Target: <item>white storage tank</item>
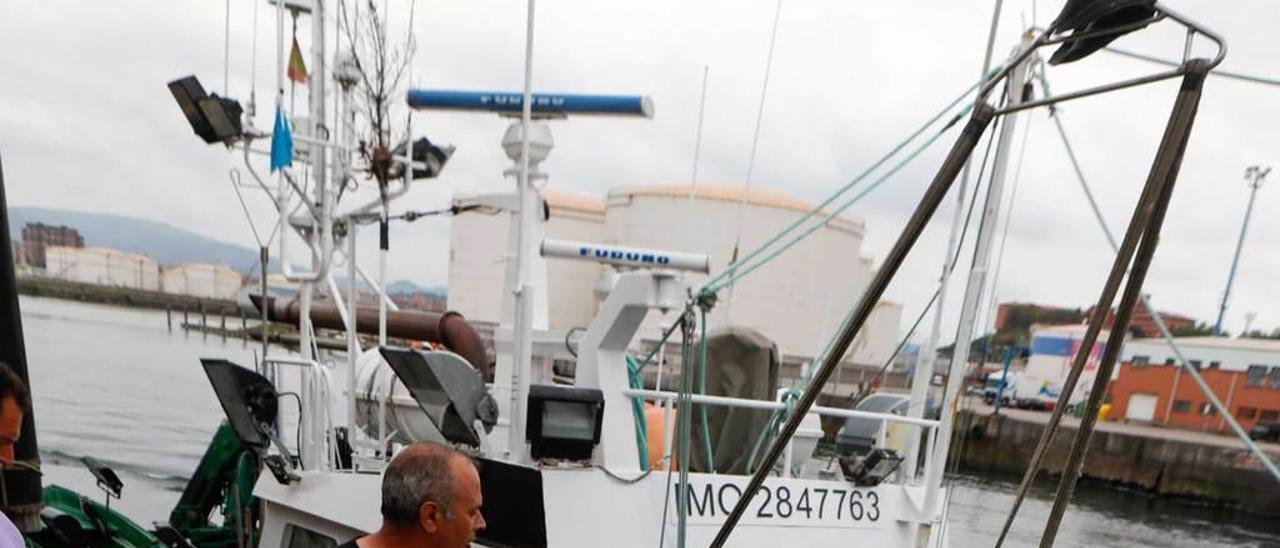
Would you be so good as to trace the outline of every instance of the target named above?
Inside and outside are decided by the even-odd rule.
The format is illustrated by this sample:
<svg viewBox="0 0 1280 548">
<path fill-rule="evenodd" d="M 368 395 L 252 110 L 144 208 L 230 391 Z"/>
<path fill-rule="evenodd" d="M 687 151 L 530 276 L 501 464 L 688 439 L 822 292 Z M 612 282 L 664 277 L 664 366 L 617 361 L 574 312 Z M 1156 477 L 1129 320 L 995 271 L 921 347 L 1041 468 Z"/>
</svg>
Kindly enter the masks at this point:
<svg viewBox="0 0 1280 548">
<path fill-rule="evenodd" d="M 448 307 L 473 321 L 499 322 L 500 318 L 509 224 L 515 216 L 508 212 L 489 214 L 470 212 L 452 216 L 448 294 Z M 547 264 L 549 328 L 555 329 L 587 326 L 596 313 L 597 300 L 592 288 L 601 272 L 601 265 L 580 261 L 548 260 Z M 542 192 L 550 213 L 546 228 L 547 238 L 580 241 L 601 241 L 605 219 L 605 208 L 600 200 L 560 189 L 549 188 Z M 472 197 L 460 196 L 454 199 L 454 205 L 470 203 Z"/>
<path fill-rule="evenodd" d="M 871 275 L 871 260 L 860 253 L 865 227 L 861 220 L 842 216 L 825 216 L 825 225 L 785 253 L 720 293 L 721 301 L 708 316 L 709 327 L 736 325 L 757 329 L 777 342 L 783 355 L 812 356 L 819 352 L 855 301 L 855 295 L 865 287 Z M 606 201 L 606 243 L 709 254 L 712 277 L 728 269 L 736 251 L 742 257 L 808 212 L 813 205 L 757 185 L 744 194 L 745 186 L 699 183 L 691 196 L 691 187 L 685 184 L 629 187 L 611 191 Z M 871 364 L 883 361 L 897 344 L 901 305 L 881 302 L 869 322 L 863 342 L 852 355 L 856 363 Z M 644 333 L 649 338 L 666 319 L 652 318 Z M 697 288 L 708 280 L 706 275 L 687 274 L 689 282 Z"/>
<path fill-rule="evenodd" d="M 204 298 L 225 299 L 234 299 L 244 280 L 240 273 L 226 266 L 203 263 L 187 263 L 180 265 L 164 268 L 161 275 L 161 288 L 165 292 Z"/>
<path fill-rule="evenodd" d="M 46 250 L 46 272 L 50 277 L 71 281 L 154 291 L 158 291 L 160 287 L 159 265 L 156 261 L 143 255 L 100 247 L 79 248 L 60 246 L 48 246 Z"/>
</svg>

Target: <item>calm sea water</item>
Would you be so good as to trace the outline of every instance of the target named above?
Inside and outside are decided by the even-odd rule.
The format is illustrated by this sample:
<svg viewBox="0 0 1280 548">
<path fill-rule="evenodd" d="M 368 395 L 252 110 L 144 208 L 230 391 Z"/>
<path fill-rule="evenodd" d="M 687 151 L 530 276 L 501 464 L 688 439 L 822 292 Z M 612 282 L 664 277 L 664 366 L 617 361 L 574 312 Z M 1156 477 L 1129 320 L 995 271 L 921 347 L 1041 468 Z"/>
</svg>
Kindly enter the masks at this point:
<svg viewBox="0 0 1280 548">
<path fill-rule="evenodd" d="M 202 357 L 223 357 L 250 367 L 254 362 L 255 344 L 167 329 L 165 313 L 24 297 L 21 302 L 36 412 L 38 437 L 44 460 L 46 482 L 59 483 L 87 493 L 94 491 L 92 478 L 79 466 L 78 459 L 87 454 L 114 466 L 125 482 L 124 499 L 112 504 L 141 523 L 165 520 L 222 416 L 198 361 Z M 1079 490 L 1060 532 L 1058 547 L 1126 546 L 1141 547 L 1280 547 L 1280 524 L 1237 513 L 1178 505 L 1141 496 L 1085 487 Z M 1015 479 L 962 476 L 953 483 L 949 524 L 953 547 L 990 546 L 1012 501 Z M 1050 505 L 1046 488 L 1025 504 L 1008 547 L 1036 546 Z"/>
</svg>

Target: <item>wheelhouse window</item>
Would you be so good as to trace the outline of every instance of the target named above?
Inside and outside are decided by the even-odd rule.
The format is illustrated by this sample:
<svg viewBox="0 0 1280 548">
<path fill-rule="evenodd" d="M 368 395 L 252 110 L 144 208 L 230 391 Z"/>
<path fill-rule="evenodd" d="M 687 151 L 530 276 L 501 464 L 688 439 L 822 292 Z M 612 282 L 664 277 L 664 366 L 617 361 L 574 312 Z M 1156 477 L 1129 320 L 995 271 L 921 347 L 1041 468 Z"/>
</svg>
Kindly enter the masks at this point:
<svg viewBox="0 0 1280 548">
<path fill-rule="evenodd" d="M 1270 370 L 1267 383 L 1269 388 L 1274 389 L 1280 389 L 1280 366 L 1273 366 Z"/>
<path fill-rule="evenodd" d="M 1172 407 L 1173 412 L 1180 413 L 1186 413 L 1190 411 L 1191 407 L 1191 403 L 1186 400 L 1175 400 Z"/>
<path fill-rule="evenodd" d="M 1271 422 L 1280 419 L 1280 410 L 1270 409 L 1265 409 L 1260 411 L 1258 417 L 1259 421 L 1267 422 Z"/>
<path fill-rule="evenodd" d="M 1134 355 L 1131 360 L 1132 365 L 1137 366 L 1144 366 L 1149 365 L 1150 357 L 1145 355 Z"/>
<path fill-rule="evenodd" d="M 1257 415 L 1257 409 L 1253 407 L 1246 407 L 1242 406 L 1237 409 L 1237 415 L 1240 419 L 1244 419 L 1249 420 L 1254 419 Z"/>
</svg>

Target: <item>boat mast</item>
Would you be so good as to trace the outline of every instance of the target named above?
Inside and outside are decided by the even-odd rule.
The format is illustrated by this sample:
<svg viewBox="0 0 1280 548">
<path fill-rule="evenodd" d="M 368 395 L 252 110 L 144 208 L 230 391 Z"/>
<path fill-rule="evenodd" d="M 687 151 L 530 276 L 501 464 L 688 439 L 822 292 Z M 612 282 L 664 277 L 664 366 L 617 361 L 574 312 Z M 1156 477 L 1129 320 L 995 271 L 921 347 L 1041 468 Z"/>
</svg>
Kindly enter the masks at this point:
<svg viewBox="0 0 1280 548">
<path fill-rule="evenodd" d="M 513 293 L 515 309 L 513 328 L 513 340 L 514 344 L 509 421 L 508 457 L 518 462 L 523 460 L 524 446 L 525 397 L 530 381 L 532 354 L 532 323 L 535 298 L 531 275 L 533 257 L 540 242 L 533 239 L 537 221 L 535 214 L 541 214 L 538 192 L 530 184 L 530 136 L 532 112 L 532 59 L 536 0 L 528 0 L 527 9 L 525 64 L 521 116 L 520 154 L 518 164 L 517 192 L 519 204 L 517 218 L 518 228 L 516 266 L 516 286 L 508 289 Z"/>
<path fill-rule="evenodd" d="M 965 200 L 969 178 L 971 162 L 965 165 L 957 190 L 955 211 L 944 259 L 943 267 L 938 283 L 936 304 L 934 310 L 934 319 L 929 336 L 921 350 L 912 379 L 908 417 L 923 418 L 927 407 L 927 399 L 942 327 L 944 304 L 946 300 L 950 273 L 954 269 L 965 210 Z M 980 80 L 983 84 L 989 76 L 994 47 L 1003 1 L 996 0 Z M 906 459 L 904 463 L 906 476 L 909 481 L 916 478 L 920 441 L 912 437 L 908 442 Z M 983 101 L 981 97 L 976 97 L 975 102 Z"/>
<path fill-rule="evenodd" d="M 975 241 L 974 258 L 965 289 L 957 332 L 942 402 L 945 407 L 941 412 L 939 430 L 925 479 L 926 491 L 925 508 L 934 508 L 947 462 L 959 392 L 968 362 L 970 344 L 976 327 L 978 310 L 982 302 L 998 220 L 1011 145 L 1016 129 L 1019 112 L 1015 111 L 1005 115 L 1001 126 L 978 234 Z M 1028 81 L 1035 54 L 1023 57 L 1023 53 L 1034 46 L 1034 35 L 1027 31 L 1011 58 L 1013 62 L 1022 56 L 1022 61 L 1015 65 L 1006 82 L 1005 91 L 1009 106 L 1013 107 L 1023 102 L 1022 88 Z"/>
</svg>

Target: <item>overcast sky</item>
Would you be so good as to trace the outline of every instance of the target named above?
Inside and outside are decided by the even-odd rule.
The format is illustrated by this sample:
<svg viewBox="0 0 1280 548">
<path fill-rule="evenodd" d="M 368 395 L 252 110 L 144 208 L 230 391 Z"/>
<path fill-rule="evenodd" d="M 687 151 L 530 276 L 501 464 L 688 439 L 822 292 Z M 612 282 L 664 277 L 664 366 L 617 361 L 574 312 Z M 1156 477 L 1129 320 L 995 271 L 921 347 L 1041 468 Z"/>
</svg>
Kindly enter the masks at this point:
<svg viewBox="0 0 1280 548">
<path fill-rule="evenodd" d="M 163 85 L 173 78 L 195 73 L 213 92 L 223 90 L 224 1 L 158 1 L 5 3 L 0 9 L 0 141 L 10 205 L 54 207 L 146 217 L 247 246 L 255 245 L 227 177 L 240 158 L 194 137 Z M 545 166 L 555 187 L 601 196 L 612 186 L 689 181 L 703 67 L 711 67 L 699 181 L 740 183 L 745 177 L 776 2 L 772 0 L 679 1 L 563 0 L 537 6 L 534 83 L 542 91 L 647 94 L 658 106 L 654 120 L 580 119 L 552 123 L 557 147 Z M 818 2 L 783 1 L 753 183 L 816 201 L 850 179 L 978 78 L 993 1 Z M 1242 173 L 1249 164 L 1280 165 L 1280 89 L 1216 78 L 1209 82 L 1147 288 L 1158 308 L 1213 322 L 1248 196 Z M 1031 128 L 996 295 L 998 299 L 1086 307 L 1096 298 L 1112 256 L 1089 211 L 1046 112 L 1036 110 L 1021 120 Z M 523 80 L 525 2 L 418 0 L 412 24 L 419 46 L 412 70 L 415 87 L 519 90 Z M 1165 83 L 1066 104 L 1061 114 L 1109 224 L 1121 232 L 1154 154 L 1178 83 Z M 459 147 L 442 177 L 415 189 L 399 207 L 421 209 L 444 206 L 453 193 L 511 188 L 500 174 L 507 162 L 498 145 L 506 122 L 492 115 L 418 113 L 413 124 L 436 140 Z M 1227 330 L 1242 329 L 1246 312 L 1257 312 L 1256 328 L 1280 327 L 1280 253 L 1280 180 L 1260 190 L 1226 323 Z M 1226 36 L 1231 46 L 1225 69 L 1280 78 L 1280 11 L 1268 0 L 1220 2 L 1179 0 L 1168 2 Z M 868 223 L 863 253 L 883 257 L 954 137 L 953 133 L 850 212 Z M 442 286 L 447 278 L 448 222 L 440 218 L 394 227 L 391 277 Z M 904 330 L 934 289 L 954 205 L 946 203 L 887 294 L 904 305 Z M 1051 69 L 1049 77 L 1056 91 L 1159 70 L 1141 62 L 1101 53 L 1080 63 Z M 246 102 L 252 85 L 253 2 L 231 1 L 230 95 Z M 263 1 L 258 9 L 256 81 L 259 127 L 270 127 L 275 42 L 274 13 Z M 1062 1 L 1009 0 L 1001 20 L 995 56 L 1006 57 L 1026 23 L 1050 21 Z M 1118 46 L 1171 58 L 1181 53 L 1181 34 L 1167 23 L 1119 41 Z M 261 226 L 272 216 L 266 199 L 250 195 L 251 212 Z M 399 29 L 407 30 L 408 2 L 389 2 Z M 361 261 L 371 272 L 376 261 L 367 252 Z M 954 318 L 960 290 L 948 304 Z"/>
</svg>

